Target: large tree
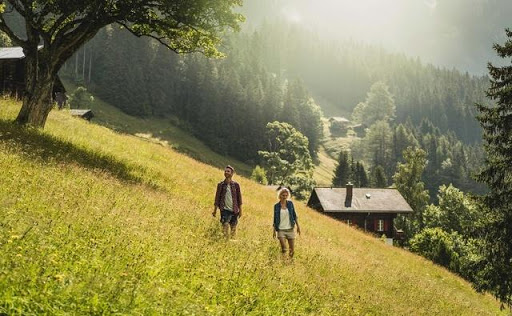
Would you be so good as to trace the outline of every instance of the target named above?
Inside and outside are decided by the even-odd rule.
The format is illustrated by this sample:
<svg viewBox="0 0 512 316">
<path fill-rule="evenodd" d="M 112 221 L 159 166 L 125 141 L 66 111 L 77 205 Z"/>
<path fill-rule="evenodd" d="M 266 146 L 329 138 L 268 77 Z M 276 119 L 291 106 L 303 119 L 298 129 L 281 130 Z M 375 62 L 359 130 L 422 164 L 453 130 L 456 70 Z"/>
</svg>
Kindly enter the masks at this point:
<svg viewBox="0 0 512 316">
<path fill-rule="evenodd" d="M 194 52 L 201 52 L 209 56 L 219 55 L 216 47 L 225 28 L 238 29 L 243 17 L 232 9 L 242 4 L 242 0 L 104 0 L 49 0 L 45 1 L 29 0 L 8 0 L 0 2 L 0 30 L 6 33 L 15 45 L 22 47 L 25 55 L 25 86 L 26 92 L 23 97 L 23 104 L 16 121 L 20 123 L 43 127 L 52 107 L 51 98 L 52 89 L 57 73 L 66 60 L 70 57 L 85 43 L 95 36 L 99 30 L 109 24 L 118 23 L 137 36 L 149 36 L 177 53 Z M 25 23 L 25 34 L 17 34 L 5 18 L 10 14 L 20 14 Z"/>
<path fill-rule="evenodd" d="M 365 124 L 369 126 L 380 120 L 389 121 L 393 120 L 395 117 L 396 108 L 394 98 L 390 92 L 388 86 L 383 82 L 379 81 L 372 85 L 368 93 L 365 101 L 358 104 L 353 111 L 353 121 Z"/>
<path fill-rule="evenodd" d="M 483 129 L 484 148 L 487 154 L 483 170 L 478 177 L 481 182 L 487 184 L 489 191 L 484 200 L 486 206 L 485 223 L 481 233 L 485 245 L 482 249 L 482 254 L 485 258 L 482 263 L 482 277 L 481 288 L 490 291 L 498 298 L 507 304 L 512 305 L 512 158 L 512 91 L 511 87 L 512 75 L 512 65 L 497 67 L 489 63 L 488 67 L 491 80 L 491 85 L 487 92 L 488 97 L 496 102 L 491 105 L 477 105 L 479 112 L 478 119 Z M 494 48 L 500 57 L 510 60 L 512 56 L 512 30 L 506 29 L 508 39 L 504 45 L 495 44 Z"/>
<path fill-rule="evenodd" d="M 307 178 L 311 178 L 314 166 L 308 149 L 309 145 L 308 139 L 291 125 L 283 122 L 274 121 L 266 125 L 267 151 L 258 151 L 266 171 L 269 184 L 281 184 L 288 185 L 291 177 L 302 174 Z"/>
<path fill-rule="evenodd" d="M 429 197 L 428 190 L 424 190 L 424 184 L 421 180 L 422 175 L 427 163 L 425 151 L 421 149 L 410 147 L 403 151 L 404 163 L 398 163 L 396 172 L 393 176 L 393 184 L 402 195 L 414 211 L 412 219 L 399 218 L 397 222 L 403 227 L 407 238 L 412 236 L 423 228 L 423 212 L 429 201 Z"/>
</svg>

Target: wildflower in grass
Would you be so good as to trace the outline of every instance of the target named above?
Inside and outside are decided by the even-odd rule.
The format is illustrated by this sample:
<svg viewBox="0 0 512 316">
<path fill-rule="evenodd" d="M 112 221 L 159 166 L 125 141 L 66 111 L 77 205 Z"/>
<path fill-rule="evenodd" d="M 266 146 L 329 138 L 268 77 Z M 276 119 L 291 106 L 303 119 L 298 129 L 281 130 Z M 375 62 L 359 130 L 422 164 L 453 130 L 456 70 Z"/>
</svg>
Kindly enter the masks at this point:
<svg viewBox="0 0 512 316">
<path fill-rule="evenodd" d="M 217 209 L 218 207 L 221 212 L 221 217 L 220 221 L 223 227 L 223 231 L 226 238 L 234 238 L 236 234 L 236 230 L 238 222 L 238 218 L 242 216 L 242 199 L 240 185 L 232 179 L 235 172 L 234 168 L 229 165 L 225 167 L 224 173 L 225 179 L 218 183 L 215 197 L 214 208 L 212 214 L 215 218 Z M 231 233 L 229 233 L 229 228 L 231 228 Z"/>
<path fill-rule="evenodd" d="M 294 256 L 295 236 L 294 227 L 297 226 L 297 232 L 300 236 L 301 233 L 293 202 L 289 200 L 290 196 L 290 191 L 286 188 L 281 188 L 279 191 L 279 202 L 274 205 L 274 212 L 273 227 L 274 225 L 273 237 L 277 237 L 280 243 L 283 255 L 286 254 L 287 249 L 286 240 L 288 243 L 290 259 Z"/>
</svg>

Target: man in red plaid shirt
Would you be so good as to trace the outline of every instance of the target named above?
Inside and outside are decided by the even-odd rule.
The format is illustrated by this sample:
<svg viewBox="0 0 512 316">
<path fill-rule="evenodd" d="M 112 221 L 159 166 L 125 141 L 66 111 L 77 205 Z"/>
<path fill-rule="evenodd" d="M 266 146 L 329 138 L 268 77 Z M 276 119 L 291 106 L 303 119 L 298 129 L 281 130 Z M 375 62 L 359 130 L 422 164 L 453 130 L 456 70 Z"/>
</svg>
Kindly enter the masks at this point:
<svg viewBox="0 0 512 316">
<path fill-rule="evenodd" d="M 220 221 L 223 227 L 223 231 L 226 238 L 234 238 L 236 234 L 236 229 L 238 222 L 238 218 L 242 216 L 242 199 L 240 185 L 232 179 L 235 169 L 229 165 L 225 167 L 224 173 L 225 179 L 219 183 L 218 183 L 215 197 L 214 208 L 212 214 L 215 218 L 217 209 L 218 207 L 221 212 L 221 217 Z M 231 234 L 229 234 L 229 228 L 231 228 Z"/>
</svg>

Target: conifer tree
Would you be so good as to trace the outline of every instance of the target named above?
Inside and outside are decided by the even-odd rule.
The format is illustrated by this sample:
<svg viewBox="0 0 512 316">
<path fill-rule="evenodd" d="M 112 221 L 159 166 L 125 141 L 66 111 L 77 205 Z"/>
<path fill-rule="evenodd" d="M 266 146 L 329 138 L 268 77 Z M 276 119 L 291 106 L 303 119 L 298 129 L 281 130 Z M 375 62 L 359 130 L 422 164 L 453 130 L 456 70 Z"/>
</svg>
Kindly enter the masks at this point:
<svg viewBox="0 0 512 316">
<path fill-rule="evenodd" d="M 345 151 L 341 151 L 339 155 L 338 162 L 338 164 L 335 170 L 333 179 L 332 181 L 332 185 L 338 187 L 344 187 L 347 183 L 351 177 L 351 166 L 349 162 L 349 160 L 348 153 Z"/>
<path fill-rule="evenodd" d="M 385 188 L 388 186 L 387 183 L 387 178 L 385 174 L 384 168 L 382 166 L 378 165 L 373 169 L 372 176 L 372 186 L 376 188 Z"/>
<path fill-rule="evenodd" d="M 510 85 L 512 78 L 512 65 L 497 67 L 489 63 L 488 67 L 491 80 L 491 85 L 487 92 L 487 96 L 496 102 L 492 105 L 477 104 L 480 113 L 478 119 L 483 129 L 484 148 L 487 154 L 483 171 L 478 176 L 478 180 L 488 185 L 489 191 L 483 198 L 487 213 L 481 233 L 484 245 L 481 250 L 483 257 L 481 276 L 480 289 L 490 291 L 499 299 L 510 306 L 512 305 L 512 157 L 512 92 Z M 508 38 L 504 45 L 495 44 L 494 48 L 500 57 L 510 59 L 512 55 L 512 30 L 507 29 L 506 34 Z"/>
<path fill-rule="evenodd" d="M 362 163 L 358 161 L 355 165 L 355 169 L 354 180 L 356 187 L 368 187 L 369 185 L 369 181 L 368 176 Z"/>
</svg>

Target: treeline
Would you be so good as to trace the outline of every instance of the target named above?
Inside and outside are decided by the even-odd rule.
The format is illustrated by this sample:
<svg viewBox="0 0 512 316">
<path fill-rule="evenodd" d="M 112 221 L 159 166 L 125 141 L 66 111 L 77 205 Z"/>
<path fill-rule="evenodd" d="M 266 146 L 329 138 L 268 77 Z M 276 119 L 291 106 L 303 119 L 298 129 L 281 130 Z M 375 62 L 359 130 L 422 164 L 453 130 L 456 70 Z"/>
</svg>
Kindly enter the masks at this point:
<svg viewBox="0 0 512 316">
<path fill-rule="evenodd" d="M 265 147 L 265 127 L 268 122 L 277 121 L 289 123 L 308 138 L 310 154 L 315 155 L 322 135 L 321 112 L 301 80 L 297 78 L 289 79 L 267 70 L 255 47 L 261 44 L 257 38 L 245 34 L 231 35 L 225 43 L 224 50 L 230 57 L 218 60 L 209 60 L 199 55 L 179 56 L 150 40 L 136 38 L 127 32 L 116 27 L 109 27 L 96 36 L 65 68 L 65 73 L 85 82 L 92 92 L 131 115 L 140 116 L 175 116 L 183 123 L 182 127 L 187 128 L 213 149 L 220 153 L 233 156 L 241 160 L 255 163 L 258 158 L 257 151 Z"/>
<path fill-rule="evenodd" d="M 456 70 L 443 69 L 429 65 L 425 65 L 418 59 L 412 59 L 400 54 L 392 54 L 382 49 L 351 41 L 341 42 L 330 42 L 320 39 L 319 35 L 308 31 L 298 26 L 285 23 L 265 23 L 255 32 L 262 40 L 259 53 L 271 71 L 287 76 L 303 78 L 306 85 L 327 115 L 349 115 L 357 104 L 364 99 L 366 93 L 375 82 L 382 81 L 386 83 L 395 99 L 397 122 L 404 122 L 409 118 L 413 124 L 418 124 L 426 117 L 445 134 L 450 129 L 465 143 L 481 142 L 481 129 L 475 118 L 476 113 L 475 102 L 482 102 L 485 98 L 485 91 L 488 86 L 488 78 L 471 76 Z"/>
<path fill-rule="evenodd" d="M 474 176 L 478 171 L 484 158 L 484 153 L 481 146 L 463 144 L 452 131 L 444 134 L 426 118 L 417 126 L 412 124 L 410 120 L 403 124 L 391 124 L 386 121 L 378 121 L 369 128 L 365 136 L 358 141 L 352 142 L 350 156 L 345 152 L 339 153 L 338 166 L 333 179 L 333 185 L 344 186 L 348 180 L 358 187 L 370 186 L 377 187 L 386 187 L 393 184 L 392 177 L 396 172 L 398 163 L 404 163 L 403 152 L 409 147 L 422 149 L 426 154 L 426 167 L 421 179 L 425 184 L 425 188 L 429 191 L 430 198 L 435 200 L 440 186 L 444 184 L 451 184 L 465 192 L 481 193 L 485 192 L 485 187 L 474 180 Z"/>
</svg>

